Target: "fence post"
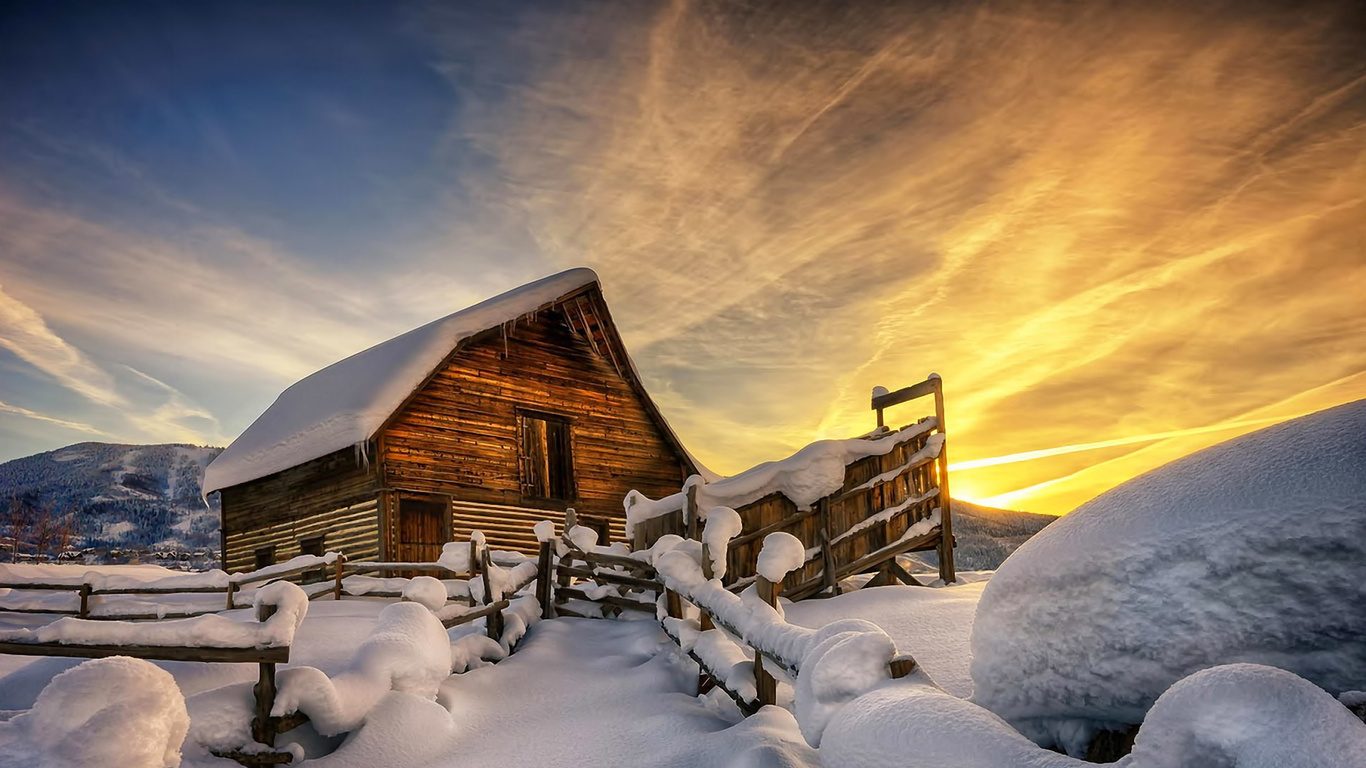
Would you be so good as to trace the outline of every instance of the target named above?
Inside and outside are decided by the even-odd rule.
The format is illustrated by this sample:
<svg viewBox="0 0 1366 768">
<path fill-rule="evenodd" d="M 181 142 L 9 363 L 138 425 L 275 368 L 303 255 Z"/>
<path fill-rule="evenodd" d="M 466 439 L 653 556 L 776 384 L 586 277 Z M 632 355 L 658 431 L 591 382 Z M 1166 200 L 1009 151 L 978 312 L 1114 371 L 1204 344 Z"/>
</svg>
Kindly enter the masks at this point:
<svg viewBox="0 0 1366 768">
<path fill-rule="evenodd" d="M 78 614 L 79 618 L 87 618 L 89 606 L 88 604 L 91 590 L 89 583 L 82 583 L 80 589 L 80 605 Z"/>
<path fill-rule="evenodd" d="M 237 590 L 237 583 L 233 581 L 230 581 L 226 590 L 226 606 L 225 610 L 232 610 L 234 607 L 234 594 Z"/>
<path fill-rule="evenodd" d="M 338 557 L 335 564 L 335 576 L 333 592 L 335 600 L 340 601 L 342 594 L 343 570 L 346 559 L 344 553 L 338 553 Z"/>
<path fill-rule="evenodd" d="M 255 701 L 255 711 L 251 726 L 252 737 L 259 743 L 273 748 L 275 739 L 275 722 L 270 718 L 276 694 L 275 662 L 260 662 L 259 667 L 259 679 L 253 690 Z M 277 610 L 277 606 L 261 602 L 257 607 L 257 621 L 266 622 Z"/>
<path fill-rule="evenodd" d="M 686 503 L 684 512 L 686 519 L 685 523 L 687 535 L 686 538 L 697 540 L 699 531 L 697 493 L 697 485 L 689 485 L 686 494 Z"/>
<path fill-rule="evenodd" d="M 765 705 L 776 704 L 776 679 L 764 669 L 764 658 L 761 652 L 755 647 L 754 654 L 754 668 L 756 688 L 756 702 L 761 706 Z M 759 597 L 765 603 L 773 606 L 777 606 L 777 585 L 760 575 L 756 579 L 756 590 Z"/>
<path fill-rule="evenodd" d="M 937 427 L 940 433 L 945 439 L 941 447 L 938 459 L 941 520 L 940 528 L 941 535 L 937 553 L 939 562 L 940 577 L 946 585 L 957 581 L 954 560 L 954 544 L 952 530 L 951 500 L 948 476 L 948 466 L 944 398 L 942 379 L 938 374 L 932 373 L 929 377 L 934 383 L 934 391 Z"/>
<path fill-rule="evenodd" d="M 710 580 L 714 577 L 710 549 L 707 543 L 702 541 L 701 553 L 702 561 L 701 565 L 704 578 Z M 710 630 L 714 628 L 714 624 L 709 613 L 699 605 L 700 614 L 699 617 L 699 631 L 705 631 Z"/>
<path fill-rule="evenodd" d="M 552 572 L 554 565 L 552 541 L 546 540 L 540 542 L 539 547 L 537 585 L 536 590 L 537 598 L 541 606 L 541 619 L 550 619 L 554 617 L 552 602 Z"/>
<path fill-rule="evenodd" d="M 491 568 L 491 560 L 488 549 L 486 546 L 483 551 L 482 569 L 482 581 L 484 589 L 486 606 L 498 602 L 501 596 L 493 594 L 489 572 Z M 501 611 L 495 611 L 486 617 L 487 636 L 496 641 L 501 640 L 504 629 L 504 623 Z"/>
</svg>

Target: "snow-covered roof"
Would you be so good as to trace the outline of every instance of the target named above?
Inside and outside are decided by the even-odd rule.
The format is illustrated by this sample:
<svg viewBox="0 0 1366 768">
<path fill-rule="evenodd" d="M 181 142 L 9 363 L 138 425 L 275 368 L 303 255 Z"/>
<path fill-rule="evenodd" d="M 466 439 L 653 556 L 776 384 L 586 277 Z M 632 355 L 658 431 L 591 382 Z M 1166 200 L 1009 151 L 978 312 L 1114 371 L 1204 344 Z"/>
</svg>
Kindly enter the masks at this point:
<svg viewBox="0 0 1366 768">
<path fill-rule="evenodd" d="M 582 287 L 598 283 L 598 276 L 589 268 L 576 268 L 532 282 L 403 334 L 326 367 L 292 385 L 223 452 L 206 468 L 203 486 L 204 494 L 254 480 L 369 440 L 462 340 L 533 312 Z"/>
</svg>

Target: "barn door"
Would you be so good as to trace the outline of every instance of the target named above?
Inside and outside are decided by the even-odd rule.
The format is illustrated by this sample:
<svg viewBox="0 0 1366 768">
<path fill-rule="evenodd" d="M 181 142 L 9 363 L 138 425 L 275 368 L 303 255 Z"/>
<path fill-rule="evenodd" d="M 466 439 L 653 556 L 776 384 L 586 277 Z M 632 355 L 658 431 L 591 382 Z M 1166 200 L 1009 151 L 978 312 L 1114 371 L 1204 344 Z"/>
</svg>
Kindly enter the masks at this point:
<svg viewBox="0 0 1366 768">
<path fill-rule="evenodd" d="M 435 562 L 440 556 L 443 544 L 447 541 L 450 518 L 449 499 L 437 496 L 403 496 L 399 498 L 398 519 L 397 562 Z"/>
</svg>

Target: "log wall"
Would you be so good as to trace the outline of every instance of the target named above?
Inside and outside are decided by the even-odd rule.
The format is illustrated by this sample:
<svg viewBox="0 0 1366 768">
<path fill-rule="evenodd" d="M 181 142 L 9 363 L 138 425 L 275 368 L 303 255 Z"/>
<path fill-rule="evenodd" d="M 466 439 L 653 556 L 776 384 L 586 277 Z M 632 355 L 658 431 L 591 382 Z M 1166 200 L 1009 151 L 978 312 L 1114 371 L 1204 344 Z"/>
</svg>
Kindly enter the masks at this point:
<svg viewBox="0 0 1366 768">
<path fill-rule="evenodd" d="M 299 539 L 324 534 L 326 549 L 343 551 L 349 559 L 378 557 L 378 467 L 358 457 L 354 448 L 347 448 L 262 479 L 222 490 L 223 568 L 229 571 L 247 571 L 255 568 L 255 549 L 272 544 L 276 546 L 275 560 L 279 562 L 300 554 Z"/>
</svg>

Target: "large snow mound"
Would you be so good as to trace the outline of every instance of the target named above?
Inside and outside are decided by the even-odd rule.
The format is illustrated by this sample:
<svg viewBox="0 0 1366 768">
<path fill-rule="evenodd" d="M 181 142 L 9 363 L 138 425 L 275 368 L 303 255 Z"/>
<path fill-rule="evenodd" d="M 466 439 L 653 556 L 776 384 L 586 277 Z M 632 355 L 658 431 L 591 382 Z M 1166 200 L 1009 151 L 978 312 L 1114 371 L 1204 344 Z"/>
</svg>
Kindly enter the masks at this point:
<svg viewBox="0 0 1366 768">
<path fill-rule="evenodd" d="M 181 764 L 180 750 L 190 724 L 185 701 L 172 675 L 149 662 L 127 657 L 111 657 L 87 661 L 54 677 L 38 697 L 32 710 L 0 726 L 0 765 L 32 765 L 44 768 L 162 768 Z"/>
<path fill-rule="evenodd" d="M 1260 663 L 1292 671 L 1334 694 L 1362 687 L 1366 671 L 1366 578 L 1366 400 L 1307 416 L 1209 448 L 1130 481 L 1085 504 L 1037 534 L 1006 560 L 987 586 L 978 607 L 972 636 L 974 699 L 1040 743 L 1060 745 L 1075 753 L 1096 729 L 1139 723 L 1155 700 L 1175 682 L 1200 669 L 1236 662 Z"/>
<path fill-rule="evenodd" d="M 203 486 L 204 494 L 266 476 L 367 440 L 463 339 L 532 313 L 577 289 L 599 281 L 592 269 L 576 268 L 535 281 L 403 334 L 319 370 L 286 389 L 264 413 L 206 468 Z"/>
<path fill-rule="evenodd" d="M 1112 764 L 1117 768 L 1358 768 L 1366 751 L 1366 726 L 1323 690 L 1289 672 L 1260 665 L 1236 664 L 1202 670 L 1178 682 L 1158 700 L 1138 733 L 1133 753 Z M 839 711 L 827 729 L 819 751 L 824 768 L 1087 768 L 1095 764 L 1045 750 L 1024 738 L 993 713 L 927 685 L 897 680 L 855 700 Z"/>
</svg>

